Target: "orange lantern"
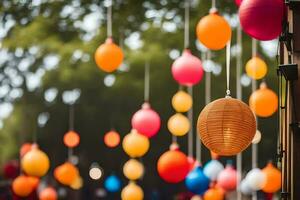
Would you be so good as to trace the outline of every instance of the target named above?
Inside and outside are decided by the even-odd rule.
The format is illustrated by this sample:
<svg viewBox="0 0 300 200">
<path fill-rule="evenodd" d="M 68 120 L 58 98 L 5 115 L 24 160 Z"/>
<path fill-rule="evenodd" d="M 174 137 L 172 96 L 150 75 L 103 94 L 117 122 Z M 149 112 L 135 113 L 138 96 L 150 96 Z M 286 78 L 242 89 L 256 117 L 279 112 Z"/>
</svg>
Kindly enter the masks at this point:
<svg viewBox="0 0 300 200">
<path fill-rule="evenodd" d="M 120 142 L 120 137 L 119 133 L 116 133 L 118 132 L 112 130 L 112 131 L 107 132 L 104 137 L 104 142 L 107 146 L 112 148 L 118 146 L 118 145 Z"/>
<path fill-rule="evenodd" d="M 274 193 L 278 191 L 281 187 L 281 173 L 278 169 L 273 166 L 271 162 L 269 163 L 268 163 L 266 167 L 262 169 L 262 172 L 265 174 L 266 178 L 266 182 L 262 190 L 263 191 L 267 193 Z"/>
<path fill-rule="evenodd" d="M 31 192 L 33 192 L 34 189 L 31 184 L 28 184 L 28 178 L 22 174 L 15 179 L 14 180 L 12 184 L 12 189 L 15 194 L 20 197 L 25 197 L 29 196 Z"/>
<path fill-rule="evenodd" d="M 256 130 L 256 120 L 253 113 L 247 105 L 241 101 L 227 96 L 227 97 L 216 100 L 210 103 L 204 108 L 200 114 L 198 119 L 197 126 L 198 132 L 202 141 L 207 148 L 217 154 L 227 156 L 235 155 L 239 153 L 248 147 L 252 140 L 255 134 Z"/>
<path fill-rule="evenodd" d="M 67 132 L 64 136 L 63 140 L 65 145 L 70 148 L 73 148 L 79 145 L 80 141 L 80 137 L 79 134 L 74 131 L 71 130 Z"/>
<path fill-rule="evenodd" d="M 58 182 L 59 181 L 62 184 L 66 185 L 70 186 L 69 185 L 73 184 L 73 183 L 79 175 L 79 171 L 78 170 L 73 164 L 69 162 L 65 162 L 65 163 L 57 167 L 54 171 L 54 176 Z"/>
<path fill-rule="evenodd" d="M 95 53 L 95 61 L 98 67 L 104 71 L 107 72 L 112 72 L 116 70 L 121 64 L 123 60 L 123 53 L 120 47 L 114 43 L 112 38 L 107 38 L 104 44 L 100 45 L 97 49 Z"/>
<path fill-rule="evenodd" d="M 32 147 L 32 144 L 30 143 L 25 143 L 21 146 L 20 151 L 20 157 L 23 157 L 26 153 L 30 151 Z"/>
<path fill-rule="evenodd" d="M 249 105 L 256 115 L 260 117 L 268 117 L 272 115 L 277 111 L 278 107 L 278 98 L 275 92 L 267 88 L 267 86 L 265 82 L 263 82 L 262 84 L 261 82 L 260 88 L 251 94 L 249 101 Z"/>
<path fill-rule="evenodd" d="M 40 177 L 45 175 L 48 171 L 50 166 L 50 162 L 48 157 L 47 154 L 40 150 L 37 145 L 33 145 L 31 150 L 22 157 L 21 164 L 22 168 L 27 175 Z"/>
<path fill-rule="evenodd" d="M 257 56 L 253 56 L 246 64 L 246 71 L 247 75 L 253 79 L 258 80 L 256 79 L 261 79 L 266 76 L 267 70 L 267 66 L 265 62 L 260 58 Z"/>
<path fill-rule="evenodd" d="M 57 196 L 58 196 L 56 191 L 55 189 L 51 187 L 48 187 L 44 189 L 40 192 L 39 196 L 39 200 L 57 200 Z"/>
<path fill-rule="evenodd" d="M 214 11 L 208 15 L 202 18 L 198 23 L 196 29 L 197 37 L 200 42 L 205 45 L 208 49 L 215 50 L 219 50 L 225 47 L 228 41 L 230 40 L 231 36 L 231 30 L 230 26 L 226 20 L 216 12 Z"/>
<path fill-rule="evenodd" d="M 204 196 L 204 200 L 223 200 L 224 198 L 224 192 L 221 188 L 215 187 L 213 188 L 211 188 L 205 192 Z"/>
</svg>

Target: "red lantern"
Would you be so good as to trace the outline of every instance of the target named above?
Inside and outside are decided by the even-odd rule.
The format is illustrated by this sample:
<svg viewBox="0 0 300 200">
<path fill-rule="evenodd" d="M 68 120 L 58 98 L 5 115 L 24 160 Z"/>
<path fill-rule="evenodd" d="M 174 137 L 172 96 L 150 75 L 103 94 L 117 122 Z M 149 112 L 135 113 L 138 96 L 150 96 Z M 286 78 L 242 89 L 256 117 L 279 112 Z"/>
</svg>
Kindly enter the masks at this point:
<svg viewBox="0 0 300 200">
<path fill-rule="evenodd" d="M 20 169 L 19 162 L 17 160 L 13 160 L 8 162 L 3 166 L 3 173 L 4 177 L 8 179 L 12 179 L 16 178 L 19 174 Z"/>
<path fill-rule="evenodd" d="M 218 186 L 219 186 L 225 190 L 229 191 L 234 190 L 236 189 L 237 183 L 237 173 L 235 169 L 234 169 L 232 165 L 228 164 L 227 164 L 226 168 L 221 172 L 220 173 L 218 176 L 217 182 Z"/>
<path fill-rule="evenodd" d="M 284 0 L 243 0 L 239 9 L 239 16 L 242 27 L 245 32 L 252 37 L 259 40 L 271 40 L 277 38 L 280 34 L 282 30 L 282 23 L 284 15 Z"/>
<path fill-rule="evenodd" d="M 242 1 L 243 0 L 235 0 L 235 4 L 239 7 L 241 5 Z"/>
<path fill-rule="evenodd" d="M 55 189 L 51 187 L 48 187 L 44 189 L 40 192 L 39 197 L 40 200 L 57 200 L 57 193 Z"/>
<path fill-rule="evenodd" d="M 157 112 L 152 109 L 151 108 L 149 103 L 145 103 L 142 105 L 142 109 L 141 109 L 134 114 L 131 120 L 131 122 L 133 129 L 136 129 L 138 133 L 142 134 L 149 138 L 150 138 L 155 135 L 156 135 L 160 128 L 161 123 L 160 118 L 160 117 Z"/>
<path fill-rule="evenodd" d="M 204 73 L 201 61 L 200 59 L 193 55 L 189 49 L 185 49 L 180 57 L 176 59 L 172 65 L 172 73 L 173 77 L 178 83 L 182 85 L 191 86 L 197 84 L 202 78 Z"/>
<path fill-rule="evenodd" d="M 160 157 L 157 164 L 157 169 L 159 174 L 162 179 L 169 183 L 177 183 L 183 181 L 190 170 L 190 164 L 189 164 L 187 156 L 182 152 L 178 150 L 169 150 L 160 156 Z"/>
</svg>

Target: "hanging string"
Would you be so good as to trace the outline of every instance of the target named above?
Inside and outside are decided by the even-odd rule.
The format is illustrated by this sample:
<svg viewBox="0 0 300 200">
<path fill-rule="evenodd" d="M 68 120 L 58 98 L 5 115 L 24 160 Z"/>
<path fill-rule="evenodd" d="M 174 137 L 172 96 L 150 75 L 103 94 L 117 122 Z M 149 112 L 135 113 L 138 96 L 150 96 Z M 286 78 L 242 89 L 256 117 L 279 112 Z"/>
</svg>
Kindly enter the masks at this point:
<svg viewBox="0 0 300 200">
<path fill-rule="evenodd" d="M 239 50 L 238 55 L 237 53 L 236 68 L 236 89 L 237 99 L 242 100 L 242 89 L 240 81 L 241 77 L 242 58 L 242 30 L 240 24 L 237 27 L 237 43 Z M 238 153 L 240 154 L 237 154 L 236 158 L 237 174 L 238 172 L 237 183 L 238 187 L 237 188 L 237 200 L 242 200 L 242 194 L 239 188 L 240 186 L 240 179 L 242 176 L 242 153 Z"/>
<path fill-rule="evenodd" d="M 150 64 L 147 60 L 145 63 L 145 73 L 144 77 L 145 75 L 144 80 L 144 101 L 147 102 L 149 101 L 150 89 Z"/>
<path fill-rule="evenodd" d="M 109 0 L 108 3 L 109 4 L 107 8 L 107 37 L 112 37 L 112 7 L 113 1 L 111 0 Z"/>
<path fill-rule="evenodd" d="M 216 0 L 212 0 L 212 5 L 211 9 L 216 9 Z"/>
<path fill-rule="evenodd" d="M 190 15 L 189 11 L 190 7 L 190 0 L 185 0 L 185 16 L 184 31 L 184 48 L 188 48 L 189 46 L 189 21 Z"/>
<path fill-rule="evenodd" d="M 256 56 L 257 54 L 257 40 L 253 38 L 252 39 L 252 57 Z"/>
<path fill-rule="evenodd" d="M 69 130 L 74 130 L 74 104 L 71 104 L 69 108 Z"/>
<path fill-rule="evenodd" d="M 227 87 L 226 92 L 226 96 L 230 96 L 230 51 L 231 41 L 229 40 L 226 46 L 226 81 Z"/>
<path fill-rule="evenodd" d="M 172 143 L 177 143 L 177 137 L 174 135 L 172 135 Z"/>
<path fill-rule="evenodd" d="M 188 112 L 188 118 L 190 122 L 190 127 L 191 127 L 188 134 L 188 156 L 193 157 L 193 105 L 190 110 Z M 193 87 L 191 86 L 187 88 L 188 90 L 189 95 L 193 98 Z"/>
</svg>

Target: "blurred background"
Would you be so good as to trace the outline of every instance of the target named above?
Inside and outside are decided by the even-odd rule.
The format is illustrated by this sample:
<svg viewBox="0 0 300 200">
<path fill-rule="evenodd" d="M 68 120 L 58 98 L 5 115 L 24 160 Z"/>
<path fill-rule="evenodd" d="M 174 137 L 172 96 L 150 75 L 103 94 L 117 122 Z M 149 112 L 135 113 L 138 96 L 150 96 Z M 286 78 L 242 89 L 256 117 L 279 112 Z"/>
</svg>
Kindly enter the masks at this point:
<svg viewBox="0 0 300 200">
<path fill-rule="evenodd" d="M 142 158 L 145 168 L 145 175 L 139 182 L 145 193 L 145 199 L 180 199 L 180 193 L 188 192 L 183 184 L 167 184 L 157 175 L 156 164 L 159 156 L 168 149 L 171 142 L 171 134 L 167 131 L 166 123 L 169 117 L 174 114 L 171 104 L 171 98 L 178 90 L 178 85 L 171 76 L 171 63 L 180 56 L 183 48 L 184 2 L 179 0 L 139 1 L 115 0 L 112 12 L 113 37 L 115 42 L 121 46 L 125 54 L 124 62 L 117 72 L 108 74 L 99 70 L 94 61 L 94 53 L 97 47 L 106 40 L 106 9 L 107 1 L 91 0 L 2 0 L 0 8 L 0 166 L 4 165 L 8 160 L 18 159 L 20 146 L 26 142 L 32 142 L 35 134 L 40 147 L 48 154 L 51 161 L 51 169 L 45 179 L 58 187 L 62 199 L 119 199 L 120 193 L 110 193 L 105 191 L 103 184 L 105 177 L 114 174 L 120 177 L 123 186 L 128 183 L 122 172 L 123 165 L 128 159 L 121 146 L 112 149 L 105 146 L 103 139 L 104 134 L 113 128 L 119 132 L 122 137 L 131 131 L 131 117 L 140 107 L 143 102 L 144 91 L 144 66 L 147 59 L 150 64 L 150 101 L 152 106 L 161 116 L 162 126 L 158 134 L 152 138 L 149 152 Z M 78 165 L 84 184 L 80 190 L 67 189 L 55 182 L 52 177 L 53 169 L 66 160 L 68 152 L 63 143 L 63 137 L 69 128 L 69 103 L 75 101 L 74 108 L 74 129 L 80 134 L 81 142 L 74 152 L 78 159 Z M 259 118 L 259 129 L 262 133 L 262 139 L 258 146 L 258 166 L 263 168 L 269 160 L 275 161 L 277 146 L 277 118 L 276 114 L 269 118 L 263 119 Z M 212 63 L 204 68 L 212 73 L 212 100 L 225 96 L 225 50 L 212 53 Z M 237 8 L 233 0 L 216 1 L 219 11 L 230 23 L 233 29 L 231 75 L 232 96 L 235 97 L 235 65 L 237 52 L 241 50 L 236 46 Z M 208 14 L 212 2 L 201 0 L 193 0 L 191 5 L 190 22 L 190 48 L 194 54 L 200 58 L 205 50 L 198 42 L 195 35 L 195 27 L 200 18 Z M 276 91 L 277 86 L 276 69 L 277 40 L 258 43 L 258 52 L 268 65 L 268 73 L 265 79 L 269 87 Z M 196 119 L 205 105 L 204 80 L 194 88 L 194 119 Z M 91 180 L 88 173 L 92 162 L 97 162 L 103 170 L 103 177 L 97 181 Z M 251 37 L 243 34 L 243 66 L 251 57 Z M 247 104 L 251 91 L 251 79 L 242 74 L 241 84 L 243 88 L 243 99 Z M 251 167 L 251 148 L 243 153 L 243 171 L 249 171 Z M 187 137 L 177 139 L 182 151 L 187 153 Z M 4 198 L 9 191 L 5 185 L 4 177 L 0 177 L 1 194 Z M 203 146 L 203 162 L 210 160 L 209 151 Z M 235 163 L 235 157 L 221 158 L 221 162 L 230 159 Z"/>
</svg>

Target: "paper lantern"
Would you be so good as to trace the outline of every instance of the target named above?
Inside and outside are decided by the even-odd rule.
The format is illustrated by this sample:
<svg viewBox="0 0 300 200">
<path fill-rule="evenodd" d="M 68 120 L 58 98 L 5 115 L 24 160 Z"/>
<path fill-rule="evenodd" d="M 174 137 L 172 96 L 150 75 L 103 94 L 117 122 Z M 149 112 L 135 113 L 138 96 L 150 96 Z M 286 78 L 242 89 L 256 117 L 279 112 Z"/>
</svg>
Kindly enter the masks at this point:
<svg viewBox="0 0 300 200">
<path fill-rule="evenodd" d="M 45 175 L 48 171 L 50 166 L 50 162 L 48 156 L 42 151 L 38 149 L 37 145 L 34 145 L 30 151 L 24 155 L 21 161 L 21 164 L 22 168 L 27 175 L 40 177 Z"/>
<path fill-rule="evenodd" d="M 182 114 L 178 113 L 176 113 L 168 120 L 168 124 L 167 125 L 168 129 L 171 133 L 172 134 L 176 136 L 183 136 L 188 133 L 188 132 L 190 129 L 190 123 L 188 118 Z"/>
<path fill-rule="evenodd" d="M 57 200 L 58 198 L 58 197 L 57 193 L 55 189 L 51 187 L 48 187 L 44 189 L 40 192 L 39 196 L 39 200 Z"/>
<path fill-rule="evenodd" d="M 125 176 L 126 177 L 130 180 L 135 180 L 139 179 L 143 176 L 144 172 L 144 167 L 142 163 L 135 159 L 130 159 L 124 164 L 123 168 L 123 172 Z"/>
<path fill-rule="evenodd" d="M 182 91 L 179 91 L 173 96 L 172 101 L 172 105 L 174 109 L 178 112 L 186 112 L 191 109 L 192 105 L 193 105 L 193 101 L 191 96 L 186 92 Z"/>
<path fill-rule="evenodd" d="M 160 176 L 163 180 L 169 183 L 176 183 L 180 182 L 184 180 L 189 171 L 189 163 L 186 155 L 180 151 L 178 150 L 169 150 L 161 155 L 158 161 L 157 165 L 157 169 Z"/>
<path fill-rule="evenodd" d="M 117 131 L 112 130 L 112 131 L 107 132 L 104 137 L 104 142 L 106 145 L 107 146 L 111 148 L 113 148 L 117 146 L 118 146 L 118 145 L 120 142 L 120 137 L 119 133 L 115 132 Z"/>
<path fill-rule="evenodd" d="M 150 144 L 149 139 L 145 136 L 140 134 L 135 130 L 133 129 L 132 131 L 123 138 L 123 142 L 122 145 L 124 150 L 131 158 L 140 157 L 146 154 L 150 146 Z"/>
<path fill-rule="evenodd" d="M 107 177 L 104 183 L 104 186 L 107 191 L 112 192 L 118 192 L 120 190 L 121 186 L 121 182 L 119 178 L 115 175 L 109 175 L 111 176 Z"/>
<path fill-rule="evenodd" d="M 106 72 L 112 72 L 116 70 L 121 64 L 123 60 L 123 53 L 120 47 L 114 43 L 112 38 L 107 38 L 104 44 L 100 45 L 97 49 L 95 53 L 95 61 L 98 67 L 102 70 Z"/>
<path fill-rule="evenodd" d="M 271 40 L 277 38 L 280 34 L 282 30 L 282 23 L 284 15 L 284 1 L 280 0 L 243 0 L 240 6 L 239 11 L 239 17 L 242 28 L 247 34 L 256 39 L 261 40 Z"/>
<path fill-rule="evenodd" d="M 216 181 L 219 174 L 224 170 L 224 165 L 223 167 L 222 163 L 217 160 L 212 160 L 207 163 L 206 163 L 204 167 L 203 172 L 210 180 L 215 181 Z"/>
<path fill-rule="evenodd" d="M 264 82 L 260 84 L 260 88 L 251 94 L 249 101 L 249 105 L 256 115 L 260 117 L 268 117 L 272 115 L 277 111 L 278 107 L 278 97 L 275 92 L 266 87 L 268 86 Z"/>
<path fill-rule="evenodd" d="M 267 73 L 267 66 L 265 62 L 260 58 L 256 56 L 253 56 L 246 64 L 246 71 L 247 75 L 253 79 L 257 80 L 260 79 L 264 78 Z"/>
<path fill-rule="evenodd" d="M 261 140 L 261 132 L 258 130 L 257 130 L 254 137 L 252 141 L 252 144 L 258 144 Z"/>
<path fill-rule="evenodd" d="M 209 187 L 210 181 L 208 177 L 204 174 L 201 167 L 199 166 L 198 166 L 187 175 L 185 179 L 185 184 L 188 190 L 193 193 L 196 194 L 202 195 Z"/>
<path fill-rule="evenodd" d="M 4 164 L 3 169 L 3 174 L 6 179 L 12 179 L 16 178 L 19 174 L 20 169 L 19 162 L 16 160 L 11 160 Z"/>
<path fill-rule="evenodd" d="M 219 50 L 224 48 L 229 40 L 231 39 L 231 30 L 230 26 L 226 20 L 216 12 L 212 12 L 208 15 L 207 15 L 200 20 L 197 25 L 196 30 L 198 40 L 209 49 L 214 50 Z"/>
<path fill-rule="evenodd" d="M 245 195 L 250 195 L 254 192 L 250 187 L 247 181 L 246 180 L 245 178 L 244 180 L 242 180 L 240 184 L 240 188 L 239 188 L 242 194 Z"/>
<path fill-rule="evenodd" d="M 149 103 L 145 103 L 142 105 L 142 109 L 141 109 L 134 114 L 131 120 L 132 127 L 138 131 L 138 133 L 142 134 L 149 138 L 150 138 L 157 134 L 160 128 L 161 122 L 160 117 L 157 112 L 152 109 Z"/>
<path fill-rule="evenodd" d="M 124 187 L 121 193 L 121 199 L 124 200 L 143 200 L 144 198 L 144 193 L 141 187 L 137 185 L 133 182 L 131 182 L 126 186 Z"/>
<path fill-rule="evenodd" d="M 20 197 L 25 197 L 29 196 L 33 189 L 32 185 L 27 182 L 28 180 L 26 176 L 22 175 L 20 175 L 15 179 L 13 180 L 12 185 L 12 189 L 15 194 Z"/>
<path fill-rule="evenodd" d="M 281 187 L 281 173 L 278 169 L 273 166 L 271 162 L 269 163 L 268 163 L 266 167 L 262 169 L 262 172 L 265 174 L 266 178 L 266 182 L 262 189 L 262 191 L 266 192 L 267 193 L 274 193 L 278 191 Z"/>
<path fill-rule="evenodd" d="M 242 1 L 243 0 L 235 0 L 235 4 L 239 7 L 241 5 Z"/>
<path fill-rule="evenodd" d="M 70 148 L 73 148 L 79 145 L 80 141 L 80 137 L 79 134 L 74 131 L 70 130 L 72 131 L 68 131 L 64 136 L 63 140 L 65 145 Z"/>
<path fill-rule="evenodd" d="M 30 143 L 26 143 L 22 144 L 22 145 L 20 149 L 20 157 L 22 158 L 25 154 L 31 150 L 32 146 L 32 144 Z"/>
<path fill-rule="evenodd" d="M 79 171 L 78 170 L 73 164 L 69 162 L 65 162 L 65 163 L 55 168 L 54 172 L 54 176 L 58 182 L 59 182 L 64 185 L 70 186 L 76 179 L 79 175 Z"/>
<path fill-rule="evenodd" d="M 210 103 L 204 108 L 200 114 L 198 119 L 197 126 L 198 132 L 203 143 L 206 147 L 217 154 L 226 156 L 235 155 L 239 153 L 248 147 L 252 140 L 255 134 L 256 130 L 256 120 L 253 113 L 247 105 L 241 101 L 230 97 L 226 97 L 214 101 Z"/>
<path fill-rule="evenodd" d="M 213 188 L 211 188 L 205 192 L 204 197 L 203 195 L 203 200 L 223 200 L 224 198 L 224 192 L 221 188 L 215 187 Z"/>
<path fill-rule="evenodd" d="M 246 180 L 248 185 L 251 189 L 251 190 L 256 191 L 261 190 L 264 185 L 265 185 L 266 181 L 266 177 L 264 173 L 260 169 L 256 168 L 254 168 L 248 172 L 246 176 Z"/>
<path fill-rule="evenodd" d="M 237 173 L 235 169 L 234 169 L 232 165 L 229 164 L 228 163 L 223 171 L 219 173 L 217 180 L 218 186 L 219 186 L 225 190 L 229 191 L 234 190 L 236 189 L 237 183 Z"/>
<path fill-rule="evenodd" d="M 103 173 L 102 169 L 101 169 L 97 163 L 93 163 L 90 168 L 89 173 L 90 178 L 94 180 L 98 180 L 102 177 Z"/>
<path fill-rule="evenodd" d="M 172 65 L 172 73 L 173 77 L 179 84 L 187 86 L 192 86 L 200 82 L 202 79 L 204 73 L 201 61 L 200 59 L 193 55 L 189 49 L 185 49 L 180 57 L 176 59 Z"/>
<path fill-rule="evenodd" d="M 83 180 L 81 176 L 79 174 L 74 181 L 70 184 L 70 187 L 75 190 L 78 190 L 82 188 L 83 184 Z"/>
</svg>

